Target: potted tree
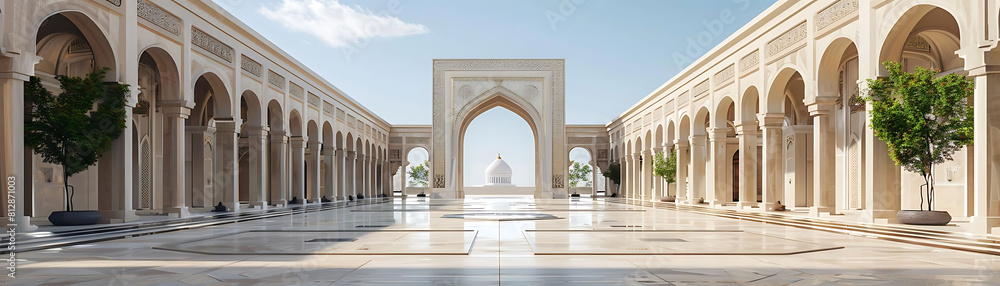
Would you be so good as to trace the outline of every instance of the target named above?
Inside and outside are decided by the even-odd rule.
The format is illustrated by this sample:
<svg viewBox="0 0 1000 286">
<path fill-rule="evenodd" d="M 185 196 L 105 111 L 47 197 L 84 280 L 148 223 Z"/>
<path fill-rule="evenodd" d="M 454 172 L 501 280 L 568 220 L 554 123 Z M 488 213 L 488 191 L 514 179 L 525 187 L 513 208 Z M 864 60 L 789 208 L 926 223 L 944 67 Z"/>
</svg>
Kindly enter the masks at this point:
<svg viewBox="0 0 1000 286">
<path fill-rule="evenodd" d="M 416 197 L 421 198 L 426 197 L 424 190 L 428 185 L 429 174 L 429 170 L 426 166 L 430 164 L 426 161 L 424 163 L 414 166 L 410 166 L 410 169 L 407 174 L 412 179 L 407 183 L 407 187 L 421 187 L 421 192 Z"/>
<path fill-rule="evenodd" d="M 670 196 L 668 187 L 670 183 L 674 183 L 676 180 L 676 154 L 674 150 L 670 150 L 668 155 L 666 155 L 668 151 L 657 152 L 654 156 L 653 167 L 653 175 L 660 177 L 663 182 L 665 196 L 660 199 L 663 202 L 676 202 L 676 196 Z"/>
<path fill-rule="evenodd" d="M 947 225 L 952 217 L 945 211 L 934 211 L 935 188 L 934 165 L 953 159 L 952 155 L 956 150 L 973 143 L 973 107 L 966 102 L 974 91 L 974 82 L 964 76 L 953 74 L 938 77 L 939 71 L 917 67 L 914 73 L 905 72 L 898 62 L 885 62 L 885 66 L 890 74 L 888 78 L 868 79 L 868 94 L 861 99 L 871 103 L 870 124 L 876 137 L 887 144 L 890 157 L 900 166 L 923 177 L 924 183 L 920 188 L 921 210 L 902 210 L 897 213 L 897 220 L 902 223 L 924 225 Z"/>
<path fill-rule="evenodd" d="M 25 131 L 25 145 L 30 147 L 43 158 L 43 162 L 62 165 L 65 200 L 65 211 L 55 211 L 48 218 L 53 225 L 80 225 L 95 224 L 100 221 L 100 213 L 94 210 L 76 211 L 73 204 L 74 188 L 68 182 L 69 177 L 85 170 L 96 162 L 112 145 L 113 141 L 119 137 L 125 128 L 125 98 L 128 92 L 128 85 L 115 83 L 105 83 L 104 78 L 108 68 L 93 71 L 85 77 L 56 76 L 63 91 L 59 96 L 55 96 L 42 85 L 40 78 L 33 76 L 24 84 L 24 94 L 26 102 L 24 127 Z"/>
<path fill-rule="evenodd" d="M 602 172 L 602 175 L 609 179 L 614 183 L 615 187 L 615 191 L 609 197 L 617 197 L 618 195 L 617 191 L 620 185 L 620 163 L 611 163 L 606 171 Z"/>
<path fill-rule="evenodd" d="M 578 194 L 576 189 L 580 184 L 582 182 L 586 182 L 591 174 L 592 171 L 589 164 L 582 164 L 579 162 L 574 161 L 569 171 L 569 184 L 571 189 L 573 189 L 573 194 L 571 194 L 571 197 L 580 197 L 580 194 Z"/>
</svg>

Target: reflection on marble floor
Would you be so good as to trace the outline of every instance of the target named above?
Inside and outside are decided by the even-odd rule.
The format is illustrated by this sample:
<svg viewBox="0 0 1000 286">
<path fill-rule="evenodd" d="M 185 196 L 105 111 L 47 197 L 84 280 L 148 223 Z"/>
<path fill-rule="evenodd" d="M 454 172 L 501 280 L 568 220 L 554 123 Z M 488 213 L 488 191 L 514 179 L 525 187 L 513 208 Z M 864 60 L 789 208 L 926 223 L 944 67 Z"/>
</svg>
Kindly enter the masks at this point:
<svg viewBox="0 0 1000 286">
<path fill-rule="evenodd" d="M 658 285 L 702 285 L 707 284 L 792 285 L 844 284 L 938 285 L 943 284 L 1000 285 L 1000 257 L 944 249 L 647 207 L 621 205 L 600 200 L 534 200 L 523 198 L 471 198 L 467 200 L 420 200 L 413 198 L 388 204 L 370 205 L 279 217 L 18 254 L 18 278 L 4 280 L 9 285 L 410 285 L 563 285 L 568 284 L 613 285 L 649 284 Z M 441 252 L 462 251 L 467 242 L 471 248 L 467 255 L 320 255 L 263 254 L 259 252 L 334 251 L 338 249 L 375 248 L 417 252 Z M 553 214 L 561 219 L 530 221 L 496 221 L 441 218 L 455 212 L 525 212 Z M 719 252 L 748 252 L 741 255 L 580 255 L 642 247 L 664 251 L 708 253 Z M 245 251 L 243 255 L 211 255 L 155 249 L 161 246 L 197 240 L 189 246 L 206 251 Z M 763 255 L 750 253 L 780 252 L 813 247 L 844 247 L 837 249 L 789 255 Z M 546 253 L 576 252 L 572 255 L 537 255 L 534 251 Z M 450 232 L 429 232 L 425 230 L 454 230 Z"/>
<path fill-rule="evenodd" d="M 252 230 L 244 232 L 156 246 L 155 249 L 179 251 L 213 255 L 333 255 L 464 255 L 469 253 L 476 237 L 476 230 L 372 230 L 360 231 L 338 230 L 270 230 L 266 231 Z"/>
</svg>

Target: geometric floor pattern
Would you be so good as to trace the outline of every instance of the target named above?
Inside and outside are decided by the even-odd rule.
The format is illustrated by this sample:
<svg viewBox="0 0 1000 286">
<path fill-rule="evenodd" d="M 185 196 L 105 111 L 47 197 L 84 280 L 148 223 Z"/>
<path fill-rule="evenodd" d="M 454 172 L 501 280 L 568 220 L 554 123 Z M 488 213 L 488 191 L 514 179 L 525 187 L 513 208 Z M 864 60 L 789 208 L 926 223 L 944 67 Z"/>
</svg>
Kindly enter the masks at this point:
<svg viewBox="0 0 1000 286">
<path fill-rule="evenodd" d="M 618 204 L 601 199 L 559 200 L 533 200 L 529 198 L 471 198 L 464 200 L 435 200 L 411 198 L 387 204 L 366 205 L 261 219 L 45 250 L 18 253 L 17 279 L 4 278 L 6 285 L 568 285 L 941 285 L 1000 285 L 1000 256 L 959 251 L 666 209 Z M 464 213 L 511 213 L 524 212 L 550 214 L 560 218 L 549 220 L 501 221 L 442 218 L 446 214 Z"/>
</svg>

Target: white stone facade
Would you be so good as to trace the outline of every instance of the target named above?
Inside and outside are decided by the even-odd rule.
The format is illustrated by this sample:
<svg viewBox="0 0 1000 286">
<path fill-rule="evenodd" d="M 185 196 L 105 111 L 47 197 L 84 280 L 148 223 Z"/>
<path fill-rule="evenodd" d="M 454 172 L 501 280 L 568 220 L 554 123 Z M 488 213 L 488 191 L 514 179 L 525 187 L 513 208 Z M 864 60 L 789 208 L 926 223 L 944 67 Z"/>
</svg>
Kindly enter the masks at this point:
<svg viewBox="0 0 1000 286">
<path fill-rule="evenodd" d="M 908 70 L 920 66 L 973 77 L 977 83 L 974 100 L 976 144 L 955 154 L 955 161 L 942 164 L 936 171 L 939 179 L 936 206 L 963 221 L 970 220 L 977 232 L 997 232 L 1000 225 L 1000 185 L 997 176 L 1000 161 L 996 160 L 1000 97 L 993 88 L 1000 83 L 996 66 L 1000 1 L 870 0 L 827 0 L 819 1 L 780 1 L 607 125 L 612 143 L 612 158 L 623 165 L 622 194 L 629 199 L 650 200 L 664 194 L 651 175 L 650 155 L 659 150 L 678 149 L 678 184 L 669 190 L 680 189 L 678 199 L 691 203 L 703 198 L 707 203 L 769 208 L 779 201 L 791 208 L 809 208 L 813 214 L 861 211 L 868 222 L 891 221 L 897 209 L 919 209 L 919 176 L 902 171 L 888 158 L 886 145 L 875 138 L 867 123 L 866 107 L 851 100 L 853 94 L 864 91 L 864 80 L 888 75 L 880 62 L 901 61 Z"/>
<path fill-rule="evenodd" d="M 310 202 L 362 194 L 371 198 L 389 190 L 391 180 L 412 148 L 426 148 L 430 156 L 431 189 L 462 197 L 461 140 L 465 126 L 481 112 L 500 105 L 526 118 L 536 135 L 536 197 L 556 197 L 567 193 L 568 152 L 577 146 L 589 150 L 595 171 L 621 163 L 623 183 L 618 193 L 629 199 L 650 200 L 671 193 L 682 201 L 769 208 L 779 201 L 792 208 L 808 208 L 815 214 L 860 211 L 869 222 L 889 221 L 896 210 L 917 207 L 917 177 L 896 168 L 866 123 L 866 107 L 850 100 L 855 93 L 864 90 L 864 79 L 885 76 L 881 61 L 902 61 L 906 67 L 924 66 L 975 78 L 976 144 L 956 154 L 956 160 L 938 167 L 938 208 L 973 224 L 977 233 L 1000 232 L 1000 156 L 997 149 L 1000 129 L 1000 75 L 996 48 L 1000 34 L 1000 0 L 848 0 L 780 1 L 605 126 L 566 125 L 563 60 L 435 60 L 434 65 L 434 120 L 431 126 L 390 125 L 209 0 L 150 1 L 0 0 L 0 14 L 1 174 L 16 181 L 15 218 L 23 228 L 61 208 L 59 167 L 44 163 L 23 146 L 23 82 L 38 75 L 55 88 L 51 75 L 80 75 L 93 67 L 111 68 L 107 80 L 131 85 L 126 131 L 97 165 L 69 180 L 79 190 L 75 202 L 79 209 L 99 209 L 109 221 L 128 221 L 143 213 L 172 213 L 180 216 L 221 202 L 233 209 L 286 204 L 292 197 Z M 651 175 L 652 153 L 671 149 L 678 150 L 678 183 L 668 187 Z"/>
</svg>

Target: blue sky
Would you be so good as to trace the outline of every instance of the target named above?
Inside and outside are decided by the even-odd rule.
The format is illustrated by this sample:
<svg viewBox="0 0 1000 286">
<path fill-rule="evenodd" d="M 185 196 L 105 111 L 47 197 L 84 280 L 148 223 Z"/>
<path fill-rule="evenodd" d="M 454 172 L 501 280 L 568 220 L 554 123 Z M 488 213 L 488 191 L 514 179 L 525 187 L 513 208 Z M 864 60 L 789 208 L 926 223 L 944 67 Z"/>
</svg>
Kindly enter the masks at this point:
<svg viewBox="0 0 1000 286">
<path fill-rule="evenodd" d="M 571 124 L 606 124 L 775 2 L 771 0 L 667 0 L 653 1 L 543 0 L 412 1 L 392 0 L 213 0 L 221 6 L 380 116 L 393 124 L 429 124 L 431 120 L 431 60 L 438 58 L 557 58 L 566 60 L 566 123 Z M 494 109 L 475 119 L 466 136 L 466 185 L 482 184 L 482 171 L 501 151 L 514 170 L 514 184 L 533 185 L 533 138 L 526 123 L 508 110 Z M 573 153 L 570 159 L 585 160 L 586 156 Z M 488 130 L 504 130 L 500 134 Z"/>
</svg>

